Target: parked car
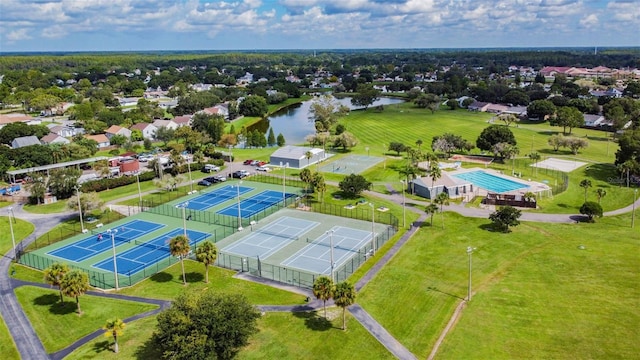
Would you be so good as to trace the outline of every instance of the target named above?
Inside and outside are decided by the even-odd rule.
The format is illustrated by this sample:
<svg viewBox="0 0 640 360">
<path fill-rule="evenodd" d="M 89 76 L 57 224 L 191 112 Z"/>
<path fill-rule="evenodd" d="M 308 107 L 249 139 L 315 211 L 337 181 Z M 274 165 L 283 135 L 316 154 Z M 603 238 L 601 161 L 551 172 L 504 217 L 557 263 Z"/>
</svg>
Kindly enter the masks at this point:
<svg viewBox="0 0 640 360">
<path fill-rule="evenodd" d="M 256 168 L 257 171 L 268 172 L 272 170 L 268 167 L 264 166 L 260 166 Z"/>
<path fill-rule="evenodd" d="M 244 170 L 237 170 L 239 171 L 235 171 L 232 175 L 233 178 L 236 178 L 241 179 L 249 175 L 250 174 L 248 171 Z"/>
<path fill-rule="evenodd" d="M 248 159 L 250 160 L 246 160 L 242 163 L 245 165 L 249 165 L 255 160 Z"/>
<path fill-rule="evenodd" d="M 216 172 L 220 171 L 220 167 L 216 165 L 212 164 L 205 164 L 202 170 L 202 172 L 208 173 L 212 172 Z"/>
<path fill-rule="evenodd" d="M 257 162 L 259 163 L 256 165 L 261 167 L 267 165 L 268 163 L 264 161 L 259 161 L 261 162 Z"/>
<path fill-rule="evenodd" d="M 212 184 L 212 183 L 204 179 L 200 180 L 197 184 L 203 186 L 211 186 Z"/>
<path fill-rule="evenodd" d="M 222 175 L 216 175 L 214 176 L 206 177 L 202 180 L 205 180 L 213 184 L 226 181 L 226 177 L 225 177 Z"/>
</svg>

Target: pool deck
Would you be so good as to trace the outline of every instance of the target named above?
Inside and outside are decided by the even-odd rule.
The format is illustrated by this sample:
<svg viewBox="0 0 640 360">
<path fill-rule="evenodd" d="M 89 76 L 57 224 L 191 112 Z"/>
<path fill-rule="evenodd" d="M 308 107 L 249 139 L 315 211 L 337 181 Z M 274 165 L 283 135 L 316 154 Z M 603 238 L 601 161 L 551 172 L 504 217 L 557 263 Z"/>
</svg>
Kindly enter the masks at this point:
<svg viewBox="0 0 640 360">
<path fill-rule="evenodd" d="M 521 195 L 527 192 L 532 192 L 536 194 L 550 193 L 551 189 L 548 185 L 528 179 L 506 175 L 503 172 L 491 169 L 475 167 L 473 168 L 465 168 L 449 172 L 449 175 L 453 176 L 476 171 L 482 171 L 494 176 L 526 185 L 528 187 L 504 192 L 499 193 L 504 194 Z M 474 183 L 474 196 L 486 196 L 488 192 L 493 192 L 479 186 Z"/>
</svg>

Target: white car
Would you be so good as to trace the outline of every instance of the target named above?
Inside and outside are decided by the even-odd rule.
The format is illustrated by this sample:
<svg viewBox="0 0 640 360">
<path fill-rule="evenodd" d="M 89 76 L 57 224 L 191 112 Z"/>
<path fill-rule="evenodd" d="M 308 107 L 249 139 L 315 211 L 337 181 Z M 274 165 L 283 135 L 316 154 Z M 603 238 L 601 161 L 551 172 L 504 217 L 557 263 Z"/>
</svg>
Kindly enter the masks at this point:
<svg viewBox="0 0 640 360">
<path fill-rule="evenodd" d="M 257 171 L 268 172 L 272 170 L 268 167 L 264 166 L 261 166 L 256 168 Z"/>
</svg>

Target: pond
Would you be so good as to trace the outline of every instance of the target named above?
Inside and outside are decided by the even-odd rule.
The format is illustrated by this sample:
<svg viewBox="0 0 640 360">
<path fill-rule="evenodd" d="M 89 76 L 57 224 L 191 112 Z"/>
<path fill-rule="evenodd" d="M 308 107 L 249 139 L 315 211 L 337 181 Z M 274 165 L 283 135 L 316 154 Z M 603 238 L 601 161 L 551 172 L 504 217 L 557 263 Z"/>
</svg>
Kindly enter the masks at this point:
<svg viewBox="0 0 640 360">
<path fill-rule="evenodd" d="M 269 128 L 272 127 L 275 135 L 282 133 L 288 145 L 298 144 L 303 144 L 307 135 L 315 133 L 315 124 L 309 120 L 309 111 L 313 100 L 308 100 L 282 110 L 261 121 L 248 127 L 249 132 L 256 129 L 268 135 Z M 380 105 L 388 105 L 401 103 L 405 100 L 394 98 L 381 98 L 369 107 L 374 107 Z M 350 97 L 335 99 L 352 110 L 360 108 L 352 106 Z"/>
</svg>

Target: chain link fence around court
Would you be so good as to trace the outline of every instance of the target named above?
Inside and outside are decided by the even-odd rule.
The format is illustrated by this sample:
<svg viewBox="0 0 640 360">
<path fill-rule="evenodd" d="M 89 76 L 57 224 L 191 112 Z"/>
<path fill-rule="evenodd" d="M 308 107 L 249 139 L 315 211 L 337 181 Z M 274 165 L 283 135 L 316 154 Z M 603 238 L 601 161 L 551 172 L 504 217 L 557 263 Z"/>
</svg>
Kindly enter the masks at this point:
<svg viewBox="0 0 640 360">
<path fill-rule="evenodd" d="M 569 183 L 569 177 L 567 173 L 555 169 L 545 168 L 539 168 L 530 166 L 535 162 L 528 158 L 517 158 L 509 160 L 505 160 L 504 167 L 508 169 L 509 172 L 513 171 L 523 178 L 531 178 L 536 181 L 540 181 L 535 178 L 541 177 L 546 178 L 548 182 L 547 185 L 551 188 L 553 196 L 559 194 L 567 190 Z M 505 172 L 506 175 L 511 175 L 507 172 Z"/>
<path fill-rule="evenodd" d="M 145 279 L 163 271 L 168 267 L 178 262 L 180 258 L 172 256 L 167 251 L 167 256 L 159 258 L 152 263 L 147 264 L 147 266 L 139 271 L 132 274 L 118 274 L 118 284 L 120 288 L 131 286 Z M 84 271 L 88 276 L 90 285 L 94 287 L 107 290 L 111 289 L 115 289 L 115 278 L 113 273 L 90 270 L 85 267 L 68 264 L 71 269 Z M 56 260 L 30 252 L 22 254 L 19 259 L 19 263 L 39 270 L 44 270 L 60 260 Z M 199 244 L 205 241 L 212 241 L 212 237 L 195 242 L 191 250 L 190 258 L 195 258 L 194 255 Z M 146 246 L 142 244 L 138 246 Z"/>
</svg>

